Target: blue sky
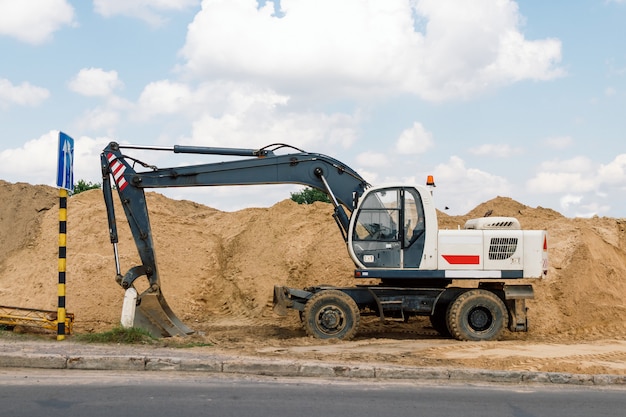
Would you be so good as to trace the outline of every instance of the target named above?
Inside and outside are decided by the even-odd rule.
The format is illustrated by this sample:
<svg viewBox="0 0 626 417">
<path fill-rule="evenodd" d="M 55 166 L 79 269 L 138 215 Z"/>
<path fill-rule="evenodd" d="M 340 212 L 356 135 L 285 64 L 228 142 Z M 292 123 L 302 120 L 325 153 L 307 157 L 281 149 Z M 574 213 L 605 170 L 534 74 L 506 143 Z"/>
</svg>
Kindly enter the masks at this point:
<svg viewBox="0 0 626 417">
<path fill-rule="evenodd" d="M 510 197 L 526 205 L 551 208 L 567 216 L 626 216 L 626 0 L 612 1 L 401 0 L 372 2 L 360 0 L 283 0 L 279 2 L 247 0 L 96 0 L 92 1 L 34 0 L 23 2 L 0 0 L 0 180 L 55 185 L 57 137 L 60 129 L 76 139 L 74 177 L 100 183 L 99 153 L 109 141 L 147 145 L 170 146 L 177 144 L 254 148 L 278 142 L 333 156 L 353 168 L 373 184 L 424 183 L 427 174 L 435 175 L 437 207 L 451 214 L 464 214 L 479 204 L 497 196 Z M 289 197 L 295 186 L 257 186 L 251 187 L 189 188 L 163 191 L 169 197 L 189 199 L 223 210 L 268 206 Z M 182 164 L 217 161 L 216 157 L 175 155 L 161 152 L 140 155 L 144 161 L 163 167 Z"/>
</svg>

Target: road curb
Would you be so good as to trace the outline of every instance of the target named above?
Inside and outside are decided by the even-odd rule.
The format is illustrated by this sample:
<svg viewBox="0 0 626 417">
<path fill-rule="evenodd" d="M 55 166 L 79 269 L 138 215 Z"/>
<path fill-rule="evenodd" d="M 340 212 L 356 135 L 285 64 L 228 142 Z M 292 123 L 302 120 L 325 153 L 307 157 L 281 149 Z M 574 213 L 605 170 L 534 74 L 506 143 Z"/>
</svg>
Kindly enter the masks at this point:
<svg viewBox="0 0 626 417">
<path fill-rule="evenodd" d="M 24 354 L 12 353 L 6 354 L 7 353 L 0 355 L 0 367 L 9 368 L 28 368 L 51 369 L 67 369 L 67 357 L 59 354 Z"/>
<path fill-rule="evenodd" d="M 146 369 L 146 358 L 141 356 L 108 356 L 89 355 L 85 356 L 68 356 L 66 362 L 66 369 L 87 370 L 102 370 L 113 371 L 117 370 L 132 371 L 142 371 Z"/>
<path fill-rule="evenodd" d="M 0 354 L 0 368 L 24 368 L 119 371 L 169 371 L 259 375 L 263 376 L 284 377 L 351 378 L 406 380 L 421 380 L 517 384 L 561 384 L 595 386 L 626 385 L 626 376 L 602 374 L 598 375 L 523 371 L 506 371 L 475 369 L 452 369 L 432 367 L 413 367 L 389 366 L 377 364 L 345 364 L 290 360 L 269 360 L 250 357 L 176 357 L 133 355 L 99 355 L 61 354 L 4 352 Z"/>
</svg>

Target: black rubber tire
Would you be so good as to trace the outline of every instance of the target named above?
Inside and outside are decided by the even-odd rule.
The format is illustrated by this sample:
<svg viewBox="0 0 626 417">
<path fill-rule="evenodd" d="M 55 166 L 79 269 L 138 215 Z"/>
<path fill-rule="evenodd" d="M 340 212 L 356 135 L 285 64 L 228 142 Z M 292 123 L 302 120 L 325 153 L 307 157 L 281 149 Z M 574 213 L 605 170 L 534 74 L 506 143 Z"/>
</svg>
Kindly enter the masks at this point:
<svg viewBox="0 0 626 417">
<path fill-rule="evenodd" d="M 451 336 L 459 340 L 470 341 L 480 341 L 497 340 L 508 325 L 508 311 L 503 301 L 495 294 L 489 291 L 481 289 L 474 289 L 461 293 L 450 305 L 447 312 L 447 326 Z"/>
<path fill-rule="evenodd" d="M 358 307 L 353 299 L 348 295 L 338 290 L 322 290 L 311 297 L 305 305 L 303 316 L 303 324 L 307 334 L 320 339 L 338 339 L 347 340 L 353 337 L 357 331 L 360 319 L 360 315 Z"/>
<path fill-rule="evenodd" d="M 429 318 L 432 326 L 442 337 L 451 337 L 450 331 L 448 330 L 447 317 L 447 313 L 450 303 L 464 290 L 457 288 L 447 288 L 438 299 L 433 314 Z"/>
<path fill-rule="evenodd" d="M 437 305 L 433 314 L 429 316 L 430 322 L 432 326 L 441 336 L 445 337 L 449 337 L 451 336 L 447 326 L 447 318 L 446 314 L 448 305 L 443 303 Z"/>
</svg>

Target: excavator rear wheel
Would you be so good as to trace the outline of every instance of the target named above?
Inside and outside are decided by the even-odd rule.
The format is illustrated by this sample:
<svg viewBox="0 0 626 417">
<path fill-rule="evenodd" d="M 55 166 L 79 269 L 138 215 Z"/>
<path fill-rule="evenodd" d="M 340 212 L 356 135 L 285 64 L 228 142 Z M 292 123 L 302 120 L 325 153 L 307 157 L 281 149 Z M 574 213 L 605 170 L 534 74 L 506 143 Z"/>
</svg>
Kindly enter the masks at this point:
<svg viewBox="0 0 626 417">
<path fill-rule="evenodd" d="M 503 301 L 495 294 L 489 291 L 481 289 L 474 289 L 461 293 L 450 305 L 447 312 L 447 326 L 452 336 L 459 340 L 474 341 L 478 341 L 497 340 L 508 325 L 508 311 Z"/>
<path fill-rule="evenodd" d="M 354 300 L 350 296 L 339 290 L 322 290 L 311 297 L 305 305 L 303 313 L 303 325 L 308 335 L 321 339 L 331 339 L 333 338 L 347 340 L 353 337 L 357 331 L 360 319 L 360 315 L 358 307 Z"/>
</svg>

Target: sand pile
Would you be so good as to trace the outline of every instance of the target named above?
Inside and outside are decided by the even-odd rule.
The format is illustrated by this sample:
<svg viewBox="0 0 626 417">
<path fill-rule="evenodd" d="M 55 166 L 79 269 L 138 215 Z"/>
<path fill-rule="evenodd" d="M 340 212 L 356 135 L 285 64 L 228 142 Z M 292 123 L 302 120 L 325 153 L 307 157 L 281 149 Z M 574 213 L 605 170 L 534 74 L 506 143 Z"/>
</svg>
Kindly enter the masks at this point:
<svg viewBox="0 0 626 417">
<path fill-rule="evenodd" d="M 189 325 L 227 318 L 234 322 L 272 323 L 276 320 L 271 310 L 272 288 L 277 284 L 299 287 L 316 284 L 353 285 L 352 265 L 337 227 L 331 217 L 332 209 L 329 204 L 298 205 L 287 199 L 269 208 L 253 208 L 231 213 L 219 211 L 193 202 L 171 200 L 157 193 L 147 193 L 163 291 L 171 307 Z M 527 338 L 555 337 L 569 339 L 626 336 L 626 220 L 609 218 L 571 219 L 549 209 L 527 207 L 508 198 L 499 197 L 482 204 L 464 216 L 450 216 L 440 213 L 440 228 L 456 228 L 469 218 L 481 216 L 490 209 L 494 216 L 515 216 L 525 229 L 548 229 L 551 270 L 547 279 L 533 282 L 537 299 L 529 302 L 529 318 L 532 329 Z M 58 239 L 58 192 L 55 188 L 0 182 L 0 301 L 0 305 L 47 309 L 56 309 Z M 105 330 L 119 322 L 123 291 L 115 282 L 115 270 L 102 194 L 98 189 L 72 196 L 68 203 L 67 309 L 76 315 L 75 330 L 80 332 Z M 122 273 L 139 262 L 122 210 L 117 207 Z"/>
</svg>

